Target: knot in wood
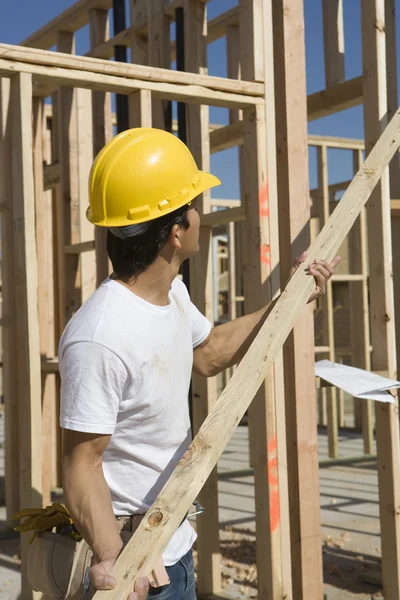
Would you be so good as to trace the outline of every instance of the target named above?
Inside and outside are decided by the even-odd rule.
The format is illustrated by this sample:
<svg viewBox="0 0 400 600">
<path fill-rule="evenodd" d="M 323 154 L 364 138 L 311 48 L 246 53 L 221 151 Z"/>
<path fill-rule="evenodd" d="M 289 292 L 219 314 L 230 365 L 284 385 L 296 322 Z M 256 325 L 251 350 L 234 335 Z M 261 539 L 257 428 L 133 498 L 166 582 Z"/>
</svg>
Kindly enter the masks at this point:
<svg viewBox="0 0 400 600">
<path fill-rule="evenodd" d="M 374 26 L 379 32 L 384 33 L 385 31 L 385 27 L 384 22 L 379 19 L 376 19 L 374 23 Z"/>
<path fill-rule="evenodd" d="M 159 526 L 163 519 L 163 514 L 160 510 L 156 510 L 152 513 L 151 513 L 147 520 L 150 528 L 155 528 Z"/>
</svg>

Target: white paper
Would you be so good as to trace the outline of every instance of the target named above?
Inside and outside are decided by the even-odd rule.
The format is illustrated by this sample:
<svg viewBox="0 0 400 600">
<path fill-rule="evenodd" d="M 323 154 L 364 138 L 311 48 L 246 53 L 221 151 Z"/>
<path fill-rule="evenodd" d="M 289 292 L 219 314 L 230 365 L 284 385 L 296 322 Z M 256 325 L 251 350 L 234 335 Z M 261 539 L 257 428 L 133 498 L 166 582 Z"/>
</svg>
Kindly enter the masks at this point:
<svg viewBox="0 0 400 600">
<path fill-rule="evenodd" d="M 376 401 L 394 403 L 394 398 L 387 390 L 400 387 L 400 382 L 383 377 L 365 370 L 336 363 L 327 360 L 323 360 L 315 363 L 315 371 L 317 376 L 357 398 L 374 400 Z"/>
</svg>

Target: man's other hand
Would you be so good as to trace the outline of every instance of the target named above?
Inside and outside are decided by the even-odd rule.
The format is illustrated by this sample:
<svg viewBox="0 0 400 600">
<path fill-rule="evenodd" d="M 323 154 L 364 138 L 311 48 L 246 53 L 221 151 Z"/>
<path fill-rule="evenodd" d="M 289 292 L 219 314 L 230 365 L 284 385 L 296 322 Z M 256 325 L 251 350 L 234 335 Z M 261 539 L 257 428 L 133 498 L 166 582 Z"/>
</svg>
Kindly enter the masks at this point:
<svg viewBox="0 0 400 600">
<path fill-rule="evenodd" d="M 326 284 L 333 274 L 335 268 L 341 260 L 341 257 L 337 256 L 329 263 L 322 260 L 316 259 L 313 263 L 309 264 L 306 270 L 307 274 L 314 277 L 315 281 L 315 288 L 310 297 L 308 303 L 313 301 L 326 292 Z M 307 253 L 305 252 L 298 257 L 297 257 L 291 270 L 289 280 L 300 266 L 302 264 L 306 262 L 307 258 Z"/>
</svg>

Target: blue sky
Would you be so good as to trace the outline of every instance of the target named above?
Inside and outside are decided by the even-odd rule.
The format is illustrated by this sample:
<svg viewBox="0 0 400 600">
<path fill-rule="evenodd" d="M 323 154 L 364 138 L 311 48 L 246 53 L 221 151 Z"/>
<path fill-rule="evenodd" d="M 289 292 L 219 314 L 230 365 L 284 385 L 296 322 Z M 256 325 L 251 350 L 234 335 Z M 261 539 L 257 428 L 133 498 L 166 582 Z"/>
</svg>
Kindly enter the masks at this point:
<svg viewBox="0 0 400 600">
<path fill-rule="evenodd" d="M 3 6 L 0 24 L 0 42 L 16 44 L 74 3 L 71 0 L 20 0 Z M 323 56 L 322 21 L 322 0 L 305 0 L 306 51 L 307 71 L 307 92 L 312 93 L 325 88 Z M 360 0 L 344 0 L 345 42 L 345 66 L 347 80 L 362 74 L 361 49 Z M 361 106 L 309 123 L 309 133 L 361 138 L 363 137 L 363 116 Z M 212 169 L 223 181 L 222 187 L 215 189 L 215 197 L 226 198 L 238 198 L 238 153 L 236 148 L 212 156 Z M 329 151 L 329 178 L 331 183 L 348 179 L 352 176 L 352 160 L 350 151 Z M 225 39 L 219 39 L 208 47 L 208 63 L 210 75 L 226 76 L 226 46 Z M 208 5 L 208 15 L 212 18 L 237 4 L 237 0 L 209 0 Z M 89 48 L 89 32 L 87 26 L 77 33 L 77 53 L 85 53 Z M 228 123 L 228 113 L 227 109 L 211 108 L 210 121 L 218 123 Z M 316 152 L 310 151 L 310 187 L 316 186 Z M 397 28 L 400 20 L 400 0 L 396 0 L 397 16 Z"/>
</svg>

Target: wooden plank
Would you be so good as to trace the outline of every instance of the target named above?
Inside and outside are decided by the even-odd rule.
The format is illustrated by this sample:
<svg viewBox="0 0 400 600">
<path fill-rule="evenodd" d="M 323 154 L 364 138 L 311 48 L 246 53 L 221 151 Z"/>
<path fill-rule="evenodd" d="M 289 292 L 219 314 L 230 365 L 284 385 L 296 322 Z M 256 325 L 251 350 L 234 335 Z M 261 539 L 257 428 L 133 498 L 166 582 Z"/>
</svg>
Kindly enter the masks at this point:
<svg viewBox="0 0 400 600">
<path fill-rule="evenodd" d="M 85 252 L 89 252 L 95 249 L 95 241 L 93 240 L 89 240 L 85 242 L 68 245 L 64 247 L 64 252 L 67 254 L 71 254 L 80 255 L 80 254 Z"/>
<path fill-rule="evenodd" d="M 53 219 L 52 192 L 44 192 L 43 166 L 45 151 L 45 138 L 44 103 L 42 99 L 33 99 L 34 154 L 35 216 L 38 270 L 38 309 L 40 340 L 40 353 L 42 357 L 54 356 L 55 350 L 54 279 L 53 248 Z M 42 376 L 42 454 L 43 458 L 42 473 L 43 505 L 51 504 L 51 489 L 56 483 L 54 453 L 58 423 L 56 423 L 56 382 L 54 376 Z"/>
<path fill-rule="evenodd" d="M 386 0 L 385 5 L 386 58 L 387 85 L 388 103 L 388 118 L 390 118 L 396 110 L 396 105 L 398 101 L 397 53 L 396 28 L 396 4 L 394 0 Z M 397 373 L 400 374 L 400 251 L 400 218 L 400 201 L 395 201 L 391 200 L 391 210 L 392 220 L 391 220 L 393 252 L 393 273 L 394 291 L 396 334 L 397 368 Z M 396 154 L 389 167 L 390 187 L 391 198 L 400 198 L 400 154 Z"/>
<path fill-rule="evenodd" d="M 20 43 L 23 46 L 38 48 L 48 49 L 57 44 L 59 31 L 67 31 L 72 33 L 85 26 L 89 21 L 89 13 L 90 9 L 97 8 L 106 10 L 112 7 L 112 0 L 79 0 L 70 7 L 58 15 L 39 30 L 32 34 Z"/>
<path fill-rule="evenodd" d="M 371 371 L 369 311 L 368 288 L 368 269 L 366 215 L 363 209 L 349 236 L 349 264 L 351 272 L 361 272 L 363 277 L 361 281 L 354 283 L 350 286 L 351 330 L 352 361 L 354 366 Z M 364 453 L 371 454 L 375 451 L 374 447 L 372 401 L 365 401 L 360 405 L 361 423 L 363 435 Z M 355 175 L 362 163 L 362 150 L 356 150 L 353 154 L 353 170 Z"/>
<path fill-rule="evenodd" d="M 218 471 L 214 468 L 200 495 L 199 499 L 207 514 L 207 521 L 200 517 L 197 521 L 198 575 L 197 590 L 200 597 L 221 591 L 221 563 L 219 533 L 218 494 Z M 206 5 L 200 0 L 184 0 L 184 10 L 185 70 L 204 76 L 207 72 L 206 42 L 207 30 L 207 22 Z M 208 319 L 213 322 L 212 242 L 211 228 L 200 228 L 200 253 L 191 259 L 190 270 L 190 289 L 192 300 Z M 210 171 L 209 120 L 209 111 L 207 106 L 186 106 L 187 134 L 187 143 L 196 161 L 198 167 L 206 171 Z M 206 379 L 193 373 L 192 384 L 193 399 L 192 408 L 194 433 L 198 430 L 212 408 L 217 398 L 216 378 Z M 206 191 L 199 199 L 198 208 L 201 215 L 210 212 L 210 192 Z"/>
<path fill-rule="evenodd" d="M 11 115 L 12 131 L 12 174 L 13 178 L 12 191 L 14 243 L 15 260 L 14 265 L 15 311 L 18 316 L 16 323 L 16 342 L 18 350 L 16 358 L 16 368 L 18 375 L 17 387 L 19 411 L 19 449 L 20 507 L 42 507 L 42 439 L 40 349 L 38 310 L 38 272 L 35 235 L 34 188 L 32 156 L 32 78 L 26 74 L 17 74 L 11 81 L 10 101 L 12 109 Z M 22 535 L 21 544 L 22 574 L 22 595 L 28 599 L 32 594 L 27 578 L 27 560 L 28 546 L 27 541 Z"/>
<path fill-rule="evenodd" d="M 374 191 L 367 205 L 371 325 L 371 340 L 373 348 L 372 363 L 373 370 L 387 370 L 392 378 L 396 377 L 396 356 L 392 267 L 392 256 L 390 222 L 390 198 L 388 170 L 385 170 L 381 180 Z M 398 476 L 400 465 L 398 409 L 396 405 L 380 406 L 375 403 L 377 454 L 382 553 L 383 596 L 388 600 L 394 600 L 400 597 L 400 525 L 397 513 L 393 508 L 400 505 L 400 480 Z M 384 4 L 381 0 L 372 0 L 361 4 L 362 12 L 364 123 L 366 149 L 368 153 L 387 123 L 387 94 L 385 25 Z"/>
<path fill-rule="evenodd" d="M 325 78 L 327 87 L 341 83 L 345 80 L 344 43 L 343 6 L 343 0 L 323 0 L 323 21 L 324 43 Z"/>
<path fill-rule="evenodd" d="M 60 166 L 58 162 L 47 164 L 43 165 L 43 185 L 45 191 L 52 189 L 56 187 L 60 180 Z"/>
<path fill-rule="evenodd" d="M 171 69 L 170 19 L 165 13 L 166 4 L 170 4 L 168 0 L 150 0 L 147 5 L 148 17 L 148 44 L 149 64 L 153 67 L 159 67 L 167 69 Z M 172 106 L 170 102 L 166 101 L 161 101 L 154 98 L 152 104 L 152 114 L 153 126 L 156 128 L 170 130 L 172 123 Z"/>
<path fill-rule="evenodd" d="M 88 183 L 90 170 L 93 162 L 93 127 L 92 94 L 90 90 L 76 89 L 76 128 L 78 159 L 77 190 L 79 209 L 79 229 L 78 234 L 80 243 L 93 240 L 96 228 L 86 218 L 86 212 L 89 205 L 89 194 Z M 96 256 L 90 253 L 83 253 L 80 257 L 80 296 L 79 300 L 80 304 L 84 303 L 96 289 L 98 281 L 97 277 Z M 103 251 L 107 249 L 103 246 Z"/>
<path fill-rule="evenodd" d="M 303 311 L 315 285 L 302 269 L 298 269 L 275 304 L 260 331 L 190 446 L 115 564 L 111 572 L 118 582 L 112 591 L 100 591 L 95 594 L 96 600 L 117 600 L 131 588 L 134 579 L 150 571 L 154 564 L 154 559 L 165 547 L 209 475 L 273 363 L 299 316 Z M 311 262 L 317 258 L 329 261 L 333 259 L 394 154 L 400 143 L 400 109 L 383 134 L 328 221 L 316 242 L 310 249 L 308 258 Z M 316 447 L 309 447 L 309 452 L 315 454 Z"/>
<path fill-rule="evenodd" d="M 307 106 L 308 120 L 311 121 L 362 104 L 363 100 L 362 81 L 362 77 L 357 77 L 339 84 L 332 86 L 325 90 L 312 94 L 307 97 Z"/>
<path fill-rule="evenodd" d="M 315 393 L 313 310 L 311 304 L 296 324 L 284 348 L 286 417 L 288 446 L 288 466 L 291 537 L 293 594 L 293 599 L 322 597 L 322 566 L 318 461 L 317 410 Z M 297 0 L 292 1 L 290 11 L 286 11 L 284 0 L 277 0 L 273 5 L 275 72 L 277 81 L 285 81 L 276 88 L 276 111 L 278 190 L 280 202 L 280 220 L 279 225 L 282 281 L 285 281 L 294 259 L 308 247 L 310 238 L 310 213 L 308 171 L 307 124 L 303 1 Z"/>
<path fill-rule="evenodd" d="M 57 95 L 57 122 L 56 135 L 57 155 L 55 159 L 60 163 L 60 186 L 56 204 L 57 256 L 58 271 L 57 275 L 59 310 L 58 318 L 60 335 L 69 319 L 77 310 L 81 304 L 80 287 L 79 258 L 73 255 L 65 254 L 64 246 L 81 242 L 79 230 L 80 219 L 79 190 L 78 186 L 79 176 L 79 155 L 76 106 L 77 91 L 69 88 L 61 88 Z M 58 42 L 58 48 L 60 52 L 67 51 L 73 54 L 75 50 L 74 34 L 66 31 L 59 33 Z"/>
<path fill-rule="evenodd" d="M 201 227 L 210 227 L 246 220 L 246 212 L 244 208 L 241 207 L 231 208 L 232 209 L 221 210 L 202 215 L 201 220 Z"/>
<path fill-rule="evenodd" d="M 334 148 L 347 149 L 355 150 L 356 149 L 364 149 L 364 140 L 360 139 L 350 138 L 342 138 L 331 136 L 327 136 L 312 134 L 308 134 L 308 141 L 309 145 L 317 146 L 324 145 Z"/>
<path fill-rule="evenodd" d="M 323 312 L 323 334 L 322 339 L 324 344 L 328 345 L 329 349 L 328 356 L 330 361 L 335 362 L 335 348 L 334 331 L 333 308 L 333 299 L 332 282 L 328 280 L 326 294 L 322 300 Z M 327 393 L 327 420 L 328 442 L 328 454 L 329 458 L 337 458 L 339 453 L 338 450 L 338 424 L 337 393 L 336 388 L 332 387 Z M 318 179 L 322 194 L 322 201 L 320 222 L 323 227 L 330 215 L 329 198 L 328 171 L 328 159 L 326 146 L 322 146 L 318 148 L 317 160 L 318 162 Z"/>
<path fill-rule="evenodd" d="M 93 133 L 93 151 L 95 157 L 105 145 L 112 138 L 111 107 L 111 94 L 104 92 L 93 92 L 92 97 Z M 90 44 L 92 49 L 107 41 L 109 37 L 109 19 L 107 10 L 93 9 L 89 12 Z M 106 278 L 111 271 L 106 247 L 107 231 L 105 228 L 95 227 L 96 267 L 96 283 L 98 287 Z"/>
<path fill-rule="evenodd" d="M 262 103 L 261 99 L 255 96 L 247 96 L 240 94 L 216 91 L 193 85 L 180 85 L 159 83 L 143 80 L 131 80 L 124 77 L 118 77 L 68 69 L 58 68 L 56 72 L 52 68 L 24 63 L 17 63 L 6 60 L 0 59 L 0 76 L 10 76 L 16 72 L 24 72 L 33 74 L 35 82 L 48 84 L 35 88 L 35 96 L 49 96 L 60 86 L 68 86 L 101 91 L 107 91 L 124 94 L 130 94 L 138 90 L 147 90 L 153 92 L 158 98 L 172 100 L 183 101 L 187 103 L 219 106 L 227 108 L 242 108 Z"/>
<path fill-rule="evenodd" d="M 247 220 L 241 231 L 244 280 L 245 312 L 252 312 L 272 300 L 280 288 L 279 273 L 278 211 L 275 128 L 275 102 L 270 90 L 275 88 L 273 58 L 272 19 L 272 2 L 257 3 L 241 0 L 239 4 L 241 59 L 241 74 L 244 79 L 258 78 L 265 82 L 265 110 L 244 111 L 244 142 L 241 172 L 241 193 L 246 202 Z M 284 397 L 283 363 L 281 354 L 249 409 L 249 419 L 252 464 L 255 471 L 256 536 L 256 552 L 258 576 L 258 597 L 291 598 L 289 511 L 288 505 L 285 413 L 284 404 L 277 399 Z"/>
<path fill-rule="evenodd" d="M 67 69 L 84 71 L 92 75 L 108 75 L 143 81 L 142 88 L 145 82 L 172 84 L 187 86 L 205 87 L 212 90 L 248 96 L 261 96 L 263 92 L 262 85 L 252 82 L 245 82 L 201 74 L 196 75 L 188 73 L 153 67 L 148 67 L 141 64 L 134 64 L 122 63 L 79 56 L 72 57 L 67 53 L 58 53 L 4 44 L 0 44 L 0 58 L 32 65 L 52 67 L 51 73 L 55 76 Z"/>
<path fill-rule="evenodd" d="M 212 154 L 227 149 L 243 144 L 243 124 L 240 120 L 223 127 L 221 127 L 210 132 L 210 148 Z"/>
<path fill-rule="evenodd" d="M 15 461 L 19 454 L 18 410 L 16 351 L 16 319 L 17 315 L 15 308 L 13 217 L 12 210 L 12 174 L 11 155 L 12 143 L 10 93 L 10 79 L 0 79 L 0 203 L 2 207 L 1 216 L 1 233 L 2 255 L 1 260 L 2 284 L 2 323 L 1 327 L 3 358 L 3 391 L 5 406 L 5 495 L 7 521 L 11 522 L 11 517 L 13 513 L 20 509 L 19 472 L 15 467 Z"/>
</svg>

